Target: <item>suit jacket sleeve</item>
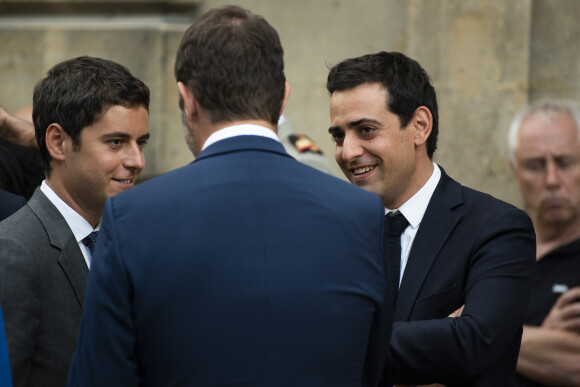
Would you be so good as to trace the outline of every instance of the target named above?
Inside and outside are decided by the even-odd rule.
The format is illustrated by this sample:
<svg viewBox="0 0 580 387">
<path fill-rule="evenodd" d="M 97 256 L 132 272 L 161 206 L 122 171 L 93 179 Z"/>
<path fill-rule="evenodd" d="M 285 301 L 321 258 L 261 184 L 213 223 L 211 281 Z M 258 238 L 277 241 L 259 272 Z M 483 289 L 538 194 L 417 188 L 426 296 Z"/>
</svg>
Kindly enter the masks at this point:
<svg viewBox="0 0 580 387">
<path fill-rule="evenodd" d="M 378 213 L 380 217 L 378 224 L 381 224 L 379 236 L 377 239 L 378 242 L 377 251 L 380 251 L 379 260 L 379 264 L 382 282 L 381 287 L 383 296 L 378 304 L 374 314 L 368 340 L 367 354 L 363 373 L 362 386 L 376 386 L 382 372 L 386 355 L 385 349 L 390 338 L 393 314 L 392 316 L 393 305 L 391 297 L 385 297 L 386 293 L 386 275 L 383 260 L 383 246 L 382 239 L 384 223 L 384 208 L 381 201 L 379 203 L 379 209 Z"/>
<path fill-rule="evenodd" d="M 22 242 L 9 237 L 1 236 L 0 241 L 0 301 L 4 316 L 5 328 L 13 380 L 15 385 L 27 385 L 41 317 L 41 300 L 39 286 L 38 265 L 32 254 Z"/>
<path fill-rule="evenodd" d="M 132 317 L 132 288 L 130 279 L 122 259 L 116 234 L 115 223 L 111 200 L 107 200 L 101 228 L 92 262 L 81 323 L 78 344 L 69 374 L 67 386 L 139 386 L 139 380 L 137 359 L 135 353 L 136 335 Z"/>
<path fill-rule="evenodd" d="M 433 383 L 456 384 L 470 379 L 497 363 L 516 337 L 521 337 L 522 321 L 528 301 L 535 262 L 535 238 L 532 223 L 523 211 L 510 207 L 510 211 L 501 211 L 486 224 L 472 231 L 476 236 L 469 262 L 467 280 L 464 290 L 465 308 L 459 318 L 446 318 L 417 321 L 402 321 L 394 323 L 389 356 L 394 374 L 401 376 L 406 383 L 426 384 Z"/>
</svg>

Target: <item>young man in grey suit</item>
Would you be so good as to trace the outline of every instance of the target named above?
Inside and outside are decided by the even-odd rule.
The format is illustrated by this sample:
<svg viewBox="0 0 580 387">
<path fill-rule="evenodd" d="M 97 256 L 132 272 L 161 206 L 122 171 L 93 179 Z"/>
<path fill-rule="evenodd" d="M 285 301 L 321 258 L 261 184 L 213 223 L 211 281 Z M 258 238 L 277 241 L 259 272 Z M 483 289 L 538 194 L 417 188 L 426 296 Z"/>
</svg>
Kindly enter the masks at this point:
<svg viewBox="0 0 580 387">
<path fill-rule="evenodd" d="M 91 256 L 93 232 L 97 230 L 106 199 L 133 186 L 144 166 L 143 148 L 149 136 L 148 127 L 149 88 L 122 66 L 112 61 L 89 57 L 80 57 L 56 64 L 36 86 L 33 95 L 33 121 L 46 178 L 25 206 L 0 224 L 0 302 L 3 309 L 12 374 L 15 386 L 64 386 L 75 349 Z"/>
<path fill-rule="evenodd" d="M 396 210 L 404 217 L 387 216 L 385 229 L 391 231 L 391 220 L 398 219 L 405 221 L 396 237 L 399 243 L 387 257 L 392 266 L 387 270 L 395 298 L 394 323 L 382 385 L 443 383 L 448 386 L 513 386 L 524 314 L 529 296 L 535 263 L 535 238 L 531 221 L 523 211 L 490 196 L 462 186 L 447 175 L 443 169 L 432 161 L 438 133 L 438 115 L 435 91 L 427 74 L 417 62 L 399 53 L 380 52 L 343 61 L 330 70 L 327 85 L 330 95 L 330 132 L 336 142 L 335 159 L 347 177 L 353 184 L 380 195 L 387 213 Z"/>
</svg>

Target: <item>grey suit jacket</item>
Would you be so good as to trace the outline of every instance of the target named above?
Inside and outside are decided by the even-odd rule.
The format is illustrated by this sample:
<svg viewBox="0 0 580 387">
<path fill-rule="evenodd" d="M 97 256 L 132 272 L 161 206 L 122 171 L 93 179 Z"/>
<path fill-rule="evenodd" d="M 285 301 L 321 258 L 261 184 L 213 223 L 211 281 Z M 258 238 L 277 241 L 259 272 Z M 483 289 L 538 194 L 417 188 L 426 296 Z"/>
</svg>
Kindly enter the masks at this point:
<svg viewBox="0 0 580 387">
<path fill-rule="evenodd" d="M 76 345 L 88 273 L 88 268 L 74 235 L 62 215 L 38 187 L 28 204 L 0 224 L 0 302 L 4 315 L 6 333 L 13 379 L 15 387 L 24 386 L 60 387 L 65 385 L 69 368 Z"/>
</svg>

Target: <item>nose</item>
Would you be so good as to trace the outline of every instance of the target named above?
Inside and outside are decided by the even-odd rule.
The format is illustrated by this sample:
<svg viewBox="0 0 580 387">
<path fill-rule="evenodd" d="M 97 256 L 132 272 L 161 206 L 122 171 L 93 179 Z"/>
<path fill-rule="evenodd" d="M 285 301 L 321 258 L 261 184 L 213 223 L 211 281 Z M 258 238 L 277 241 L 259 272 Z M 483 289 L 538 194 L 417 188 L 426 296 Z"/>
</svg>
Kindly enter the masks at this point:
<svg viewBox="0 0 580 387">
<path fill-rule="evenodd" d="M 546 184 L 549 187 L 558 187 L 560 183 L 561 179 L 560 172 L 557 165 L 556 164 L 553 160 L 548 160 L 546 167 L 546 174 L 545 178 Z"/>
<path fill-rule="evenodd" d="M 145 159 L 142 147 L 137 144 L 131 144 L 127 149 L 124 160 L 124 167 L 131 169 L 135 169 L 139 172 L 144 168 L 145 164 Z"/>
<path fill-rule="evenodd" d="M 346 132 L 343 141 L 341 149 L 341 157 L 343 161 L 347 162 L 351 162 L 359 157 L 363 155 L 364 151 L 362 144 L 355 134 L 350 132 Z"/>
</svg>

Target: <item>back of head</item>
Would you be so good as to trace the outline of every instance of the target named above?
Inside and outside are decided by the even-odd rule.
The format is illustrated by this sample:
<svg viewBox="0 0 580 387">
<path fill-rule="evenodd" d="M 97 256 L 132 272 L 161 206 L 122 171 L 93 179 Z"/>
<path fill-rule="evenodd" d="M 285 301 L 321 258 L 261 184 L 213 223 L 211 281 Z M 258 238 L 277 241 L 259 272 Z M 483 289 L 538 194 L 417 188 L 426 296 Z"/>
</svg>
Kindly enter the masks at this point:
<svg viewBox="0 0 580 387">
<path fill-rule="evenodd" d="M 257 119 L 264 120 L 276 124 L 280 115 L 284 96 L 285 81 L 283 57 L 283 51 L 277 31 L 263 18 L 235 5 L 211 10 L 199 17 L 185 32 L 177 52 L 174 72 L 177 81 L 182 82 L 193 91 L 195 97 L 201 106 L 209 115 L 212 123 L 240 120 Z"/>
<path fill-rule="evenodd" d="M 421 106 L 425 106 L 430 110 L 433 117 L 433 124 L 432 131 L 427 142 L 427 154 L 431 159 L 436 149 L 438 132 L 438 110 L 435 90 L 428 75 L 418 62 L 398 52 L 379 52 L 345 60 L 331 68 L 327 80 L 327 89 L 330 93 L 352 89 L 363 84 L 380 83 L 388 91 L 387 109 L 399 117 L 401 127 L 405 127 L 411 119 L 416 109 Z"/>
<path fill-rule="evenodd" d="M 93 57 L 83 56 L 61 62 L 50 69 L 45 78 L 38 82 L 34 89 L 33 100 L 33 119 L 38 147 L 40 151 L 42 165 L 46 174 L 50 174 L 50 165 L 51 157 L 46 146 L 45 137 L 47 128 L 54 123 L 60 125 L 71 138 L 74 145 L 80 145 L 80 138 L 82 129 L 96 122 L 111 106 L 120 105 L 129 109 L 140 105 L 149 110 L 150 94 L 149 89 L 143 82 L 132 75 L 127 68 L 113 61 Z"/>
</svg>

